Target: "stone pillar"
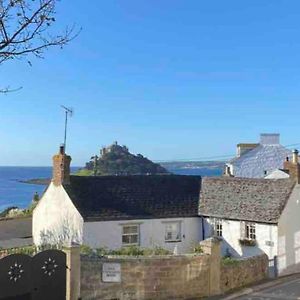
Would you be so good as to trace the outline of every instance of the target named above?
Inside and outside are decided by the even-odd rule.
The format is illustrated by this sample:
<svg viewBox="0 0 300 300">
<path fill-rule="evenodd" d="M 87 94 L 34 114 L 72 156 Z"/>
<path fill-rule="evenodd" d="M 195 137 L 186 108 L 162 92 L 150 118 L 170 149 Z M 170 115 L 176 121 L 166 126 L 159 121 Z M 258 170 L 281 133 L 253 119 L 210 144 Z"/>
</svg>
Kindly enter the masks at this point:
<svg viewBox="0 0 300 300">
<path fill-rule="evenodd" d="M 221 293 L 221 285 L 220 281 L 221 273 L 221 243 L 219 239 L 215 238 L 210 238 L 200 242 L 200 245 L 204 253 L 210 255 L 210 259 L 209 280 L 209 291 L 210 295 L 217 295 Z"/>
<path fill-rule="evenodd" d="M 67 276 L 66 277 L 66 300 L 76 300 L 80 299 L 80 279 L 81 281 L 80 272 L 81 265 L 80 262 L 80 246 L 78 245 L 73 245 L 70 247 L 66 247 L 62 250 L 66 253 Z"/>
</svg>

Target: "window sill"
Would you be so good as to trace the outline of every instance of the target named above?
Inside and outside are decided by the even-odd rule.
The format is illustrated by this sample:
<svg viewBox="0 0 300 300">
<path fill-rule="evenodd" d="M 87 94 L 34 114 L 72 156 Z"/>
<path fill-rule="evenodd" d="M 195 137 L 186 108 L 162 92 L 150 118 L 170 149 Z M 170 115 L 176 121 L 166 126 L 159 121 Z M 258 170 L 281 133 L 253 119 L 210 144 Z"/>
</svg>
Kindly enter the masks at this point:
<svg viewBox="0 0 300 300">
<path fill-rule="evenodd" d="M 212 235 L 213 238 L 217 240 L 222 241 L 223 240 L 223 236 Z"/>
<path fill-rule="evenodd" d="M 182 242 L 182 240 L 165 240 L 165 243 L 175 243 Z"/>
</svg>

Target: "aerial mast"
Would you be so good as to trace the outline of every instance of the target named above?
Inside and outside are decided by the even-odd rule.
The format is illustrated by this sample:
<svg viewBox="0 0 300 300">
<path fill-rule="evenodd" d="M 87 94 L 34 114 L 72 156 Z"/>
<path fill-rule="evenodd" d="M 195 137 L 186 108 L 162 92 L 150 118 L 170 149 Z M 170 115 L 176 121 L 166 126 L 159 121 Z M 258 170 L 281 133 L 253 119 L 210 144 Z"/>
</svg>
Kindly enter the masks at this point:
<svg viewBox="0 0 300 300">
<path fill-rule="evenodd" d="M 72 117 L 73 113 L 73 109 L 71 108 L 66 107 L 62 105 L 60 106 L 64 109 L 65 113 L 65 119 L 64 136 L 64 148 L 66 153 L 66 149 L 67 133 L 68 117 Z"/>
</svg>

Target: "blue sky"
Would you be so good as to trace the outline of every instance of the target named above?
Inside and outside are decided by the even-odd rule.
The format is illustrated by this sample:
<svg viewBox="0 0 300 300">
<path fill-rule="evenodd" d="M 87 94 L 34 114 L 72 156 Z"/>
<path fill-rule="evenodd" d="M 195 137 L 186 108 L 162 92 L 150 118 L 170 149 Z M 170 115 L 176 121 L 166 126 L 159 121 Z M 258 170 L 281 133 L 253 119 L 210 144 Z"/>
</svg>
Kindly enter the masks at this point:
<svg viewBox="0 0 300 300">
<path fill-rule="evenodd" d="M 57 7 L 57 23 L 62 26 L 74 22 L 83 28 L 78 38 L 62 50 L 52 49 L 46 53 L 44 60 L 32 59 L 32 68 L 24 61 L 9 62 L 0 67 L 0 85 L 15 87 L 23 86 L 21 91 L 0 96 L 0 165 L 50 165 L 52 156 L 63 139 L 63 112 L 60 108 L 61 104 L 75 108 L 75 115 L 70 121 L 68 152 L 73 156 L 73 165 L 81 165 L 103 145 L 109 144 L 115 140 L 127 145 L 133 153 L 140 153 L 154 160 L 189 159 L 231 154 L 235 152 L 235 144 L 239 142 L 256 142 L 261 132 L 280 132 L 282 144 L 300 143 L 300 136 L 298 131 L 300 86 L 300 1 L 261 0 L 241 1 L 158 0 L 98 1 L 70 1 L 62 0 Z"/>
</svg>

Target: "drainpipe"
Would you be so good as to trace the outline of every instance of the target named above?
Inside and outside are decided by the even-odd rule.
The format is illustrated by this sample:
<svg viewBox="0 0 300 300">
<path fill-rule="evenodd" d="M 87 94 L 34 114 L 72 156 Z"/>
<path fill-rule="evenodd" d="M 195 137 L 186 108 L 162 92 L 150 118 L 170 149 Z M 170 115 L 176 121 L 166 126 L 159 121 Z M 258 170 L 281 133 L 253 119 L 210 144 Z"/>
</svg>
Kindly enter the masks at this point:
<svg viewBox="0 0 300 300">
<path fill-rule="evenodd" d="M 201 216 L 202 230 L 202 240 L 205 240 L 205 233 L 204 222 L 204 218 L 205 217 Z"/>
</svg>

